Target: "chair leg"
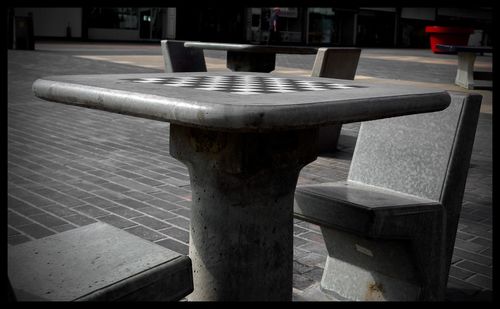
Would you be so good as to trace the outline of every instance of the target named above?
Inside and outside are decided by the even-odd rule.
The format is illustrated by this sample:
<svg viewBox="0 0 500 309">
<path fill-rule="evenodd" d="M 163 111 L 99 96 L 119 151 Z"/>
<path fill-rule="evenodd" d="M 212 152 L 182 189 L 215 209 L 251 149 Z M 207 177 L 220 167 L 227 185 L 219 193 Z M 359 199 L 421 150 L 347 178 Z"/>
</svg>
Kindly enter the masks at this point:
<svg viewBox="0 0 500 309">
<path fill-rule="evenodd" d="M 446 239 L 445 235 L 446 225 L 442 212 L 435 212 L 422 217 L 420 224 L 414 224 L 417 228 L 414 234 L 419 236 L 413 239 L 413 246 L 417 263 L 418 271 L 420 275 L 422 284 L 422 291 L 420 300 L 427 301 L 442 301 L 445 297 L 448 270 L 450 266 L 448 262 L 452 260 L 446 258 Z"/>
<path fill-rule="evenodd" d="M 407 239 L 387 239 L 363 237 L 346 232 L 331 228 L 321 227 L 328 253 L 321 284 L 322 291 L 340 299 L 363 301 L 385 300 L 390 301 L 437 301 L 444 300 L 449 264 L 446 258 L 445 233 L 445 225 L 442 212 L 429 212 L 407 221 L 404 228 L 399 226 L 400 231 L 405 230 L 403 235 L 417 235 Z M 395 227 L 388 226 L 387 232 Z"/>
<path fill-rule="evenodd" d="M 327 126 L 320 127 L 318 138 L 318 149 L 320 153 L 332 152 L 337 149 L 338 141 L 341 131 L 342 124 L 336 124 Z"/>
<path fill-rule="evenodd" d="M 335 298 L 353 301 L 408 301 L 417 300 L 421 292 L 421 288 L 416 267 L 412 260 L 411 245 L 410 241 L 392 240 L 372 240 L 342 231 L 321 227 L 328 252 L 328 255 L 321 283 L 322 292 L 333 295 Z"/>
</svg>

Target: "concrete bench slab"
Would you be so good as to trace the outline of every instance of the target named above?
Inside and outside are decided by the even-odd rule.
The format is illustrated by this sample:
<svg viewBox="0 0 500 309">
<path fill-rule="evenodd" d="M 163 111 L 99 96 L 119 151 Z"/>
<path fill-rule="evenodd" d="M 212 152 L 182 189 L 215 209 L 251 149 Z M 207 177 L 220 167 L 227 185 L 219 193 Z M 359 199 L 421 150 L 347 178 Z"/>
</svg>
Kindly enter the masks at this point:
<svg viewBox="0 0 500 309">
<path fill-rule="evenodd" d="M 172 251 L 104 223 L 99 222 L 8 248 L 8 275 L 18 301 L 167 301 L 179 300 L 193 291 L 191 260 L 187 257 Z"/>
<path fill-rule="evenodd" d="M 294 209 L 295 217 L 320 225 L 333 228 L 338 227 L 360 235 L 372 237 L 382 237 L 384 232 L 381 228 L 388 220 L 393 220 L 409 213 L 419 213 L 440 211 L 440 204 L 435 201 L 420 197 L 348 181 L 328 183 L 316 185 L 303 185 L 295 194 L 296 203 Z M 403 237 L 408 236 L 408 231 L 400 228 L 388 233 L 392 237 L 398 236 Z"/>
</svg>

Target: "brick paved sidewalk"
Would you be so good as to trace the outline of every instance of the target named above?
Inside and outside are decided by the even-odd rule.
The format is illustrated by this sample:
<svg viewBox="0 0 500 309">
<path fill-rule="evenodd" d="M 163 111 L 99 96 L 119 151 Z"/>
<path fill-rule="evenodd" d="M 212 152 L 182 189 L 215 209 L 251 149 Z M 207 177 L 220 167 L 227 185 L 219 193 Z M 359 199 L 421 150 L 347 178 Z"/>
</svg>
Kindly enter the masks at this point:
<svg viewBox="0 0 500 309">
<path fill-rule="evenodd" d="M 188 255 L 190 200 L 191 194 L 187 168 L 169 155 L 169 123 L 155 121 L 43 101 L 34 97 L 30 87 L 36 78 L 49 75 L 75 74 L 161 72 L 160 70 L 74 57 L 71 53 L 52 51 L 16 51 L 8 50 L 8 247 L 98 221 L 106 222 L 177 252 Z M 448 300 L 492 300 L 492 114 L 481 114 L 466 189 L 448 287 Z M 316 286 L 320 280 L 326 257 L 326 249 L 318 226 L 295 220 L 294 233 L 294 291 L 297 298 Z M 346 179 L 359 124 L 344 124 L 340 141 L 341 151 L 333 154 L 323 155 L 302 170 L 299 183 L 313 183 Z M 364 70 L 368 71 L 369 63 Z"/>
</svg>

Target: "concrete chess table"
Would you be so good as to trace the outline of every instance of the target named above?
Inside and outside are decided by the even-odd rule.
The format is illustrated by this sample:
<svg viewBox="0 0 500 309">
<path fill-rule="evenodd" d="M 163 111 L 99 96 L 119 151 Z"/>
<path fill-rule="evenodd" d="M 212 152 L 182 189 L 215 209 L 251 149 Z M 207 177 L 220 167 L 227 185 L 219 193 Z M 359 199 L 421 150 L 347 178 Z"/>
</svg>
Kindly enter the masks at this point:
<svg viewBox="0 0 500 309">
<path fill-rule="evenodd" d="M 316 54 L 319 48 L 315 47 L 293 46 L 265 45 L 240 44 L 226 43 L 198 42 L 192 41 L 184 42 L 184 47 L 189 48 L 216 50 L 227 50 L 226 63 L 227 68 L 233 71 L 260 72 L 264 72 L 269 73 L 275 69 L 276 54 Z"/>
<path fill-rule="evenodd" d="M 32 86 L 36 96 L 51 101 L 170 122 L 170 153 L 189 167 L 192 195 L 189 255 L 193 262 L 194 291 L 187 299 L 194 300 L 292 300 L 293 222 L 294 191 L 301 168 L 316 159 L 319 127 L 340 122 L 353 122 L 441 110 L 450 104 L 450 96 L 446 91 L 399 86 L 387 86 L 337 79 L 272 75 L 265 73 L 223 73 L 196 72 L 190 73 L 55 76 L 38 79 Z"/>
</svg>

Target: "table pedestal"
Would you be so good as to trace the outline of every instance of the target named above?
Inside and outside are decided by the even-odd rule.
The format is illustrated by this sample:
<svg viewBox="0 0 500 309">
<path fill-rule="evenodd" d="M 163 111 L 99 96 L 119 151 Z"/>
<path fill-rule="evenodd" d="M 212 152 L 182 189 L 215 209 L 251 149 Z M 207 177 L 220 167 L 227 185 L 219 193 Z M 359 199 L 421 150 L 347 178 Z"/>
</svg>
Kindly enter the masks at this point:
<svg viewBox="0 0 500 309">
<path fill-rule="evenodd" d="M 458 67 L 456 76 L 455 83 L 460 86 L 467 89 L 474 89 L 474 78 L 473 74 L 474 68 L 474 63 L 477 55 L 473 52 L 458 52 Z"/>
<path fill-rule="evenodd" d="M 276 53 L 261 53 L 249 52 L 231 51 L 227 51 L 227 68 L 233 71 L 259 72 L 263 72 L 267 73 L 271 72 L 275 69 Z"/>
<path fill-rule="evenodd" d="M 170 153 L 189 167 L 192 195 L 189 255 L 193 262 L 194 292 L 187 298 L 191 301 L 204 300 L 217 301 L 240 300 L 277 300 L 292 301 L 293 223 L 293 209 L 294 193 L 299 173 L 303 167 L 317 158 L 316 145 L 318 129 L 309 129 L 268 133 L 242 133 L 213 131 L 170 124 Z"/>
</svg>

